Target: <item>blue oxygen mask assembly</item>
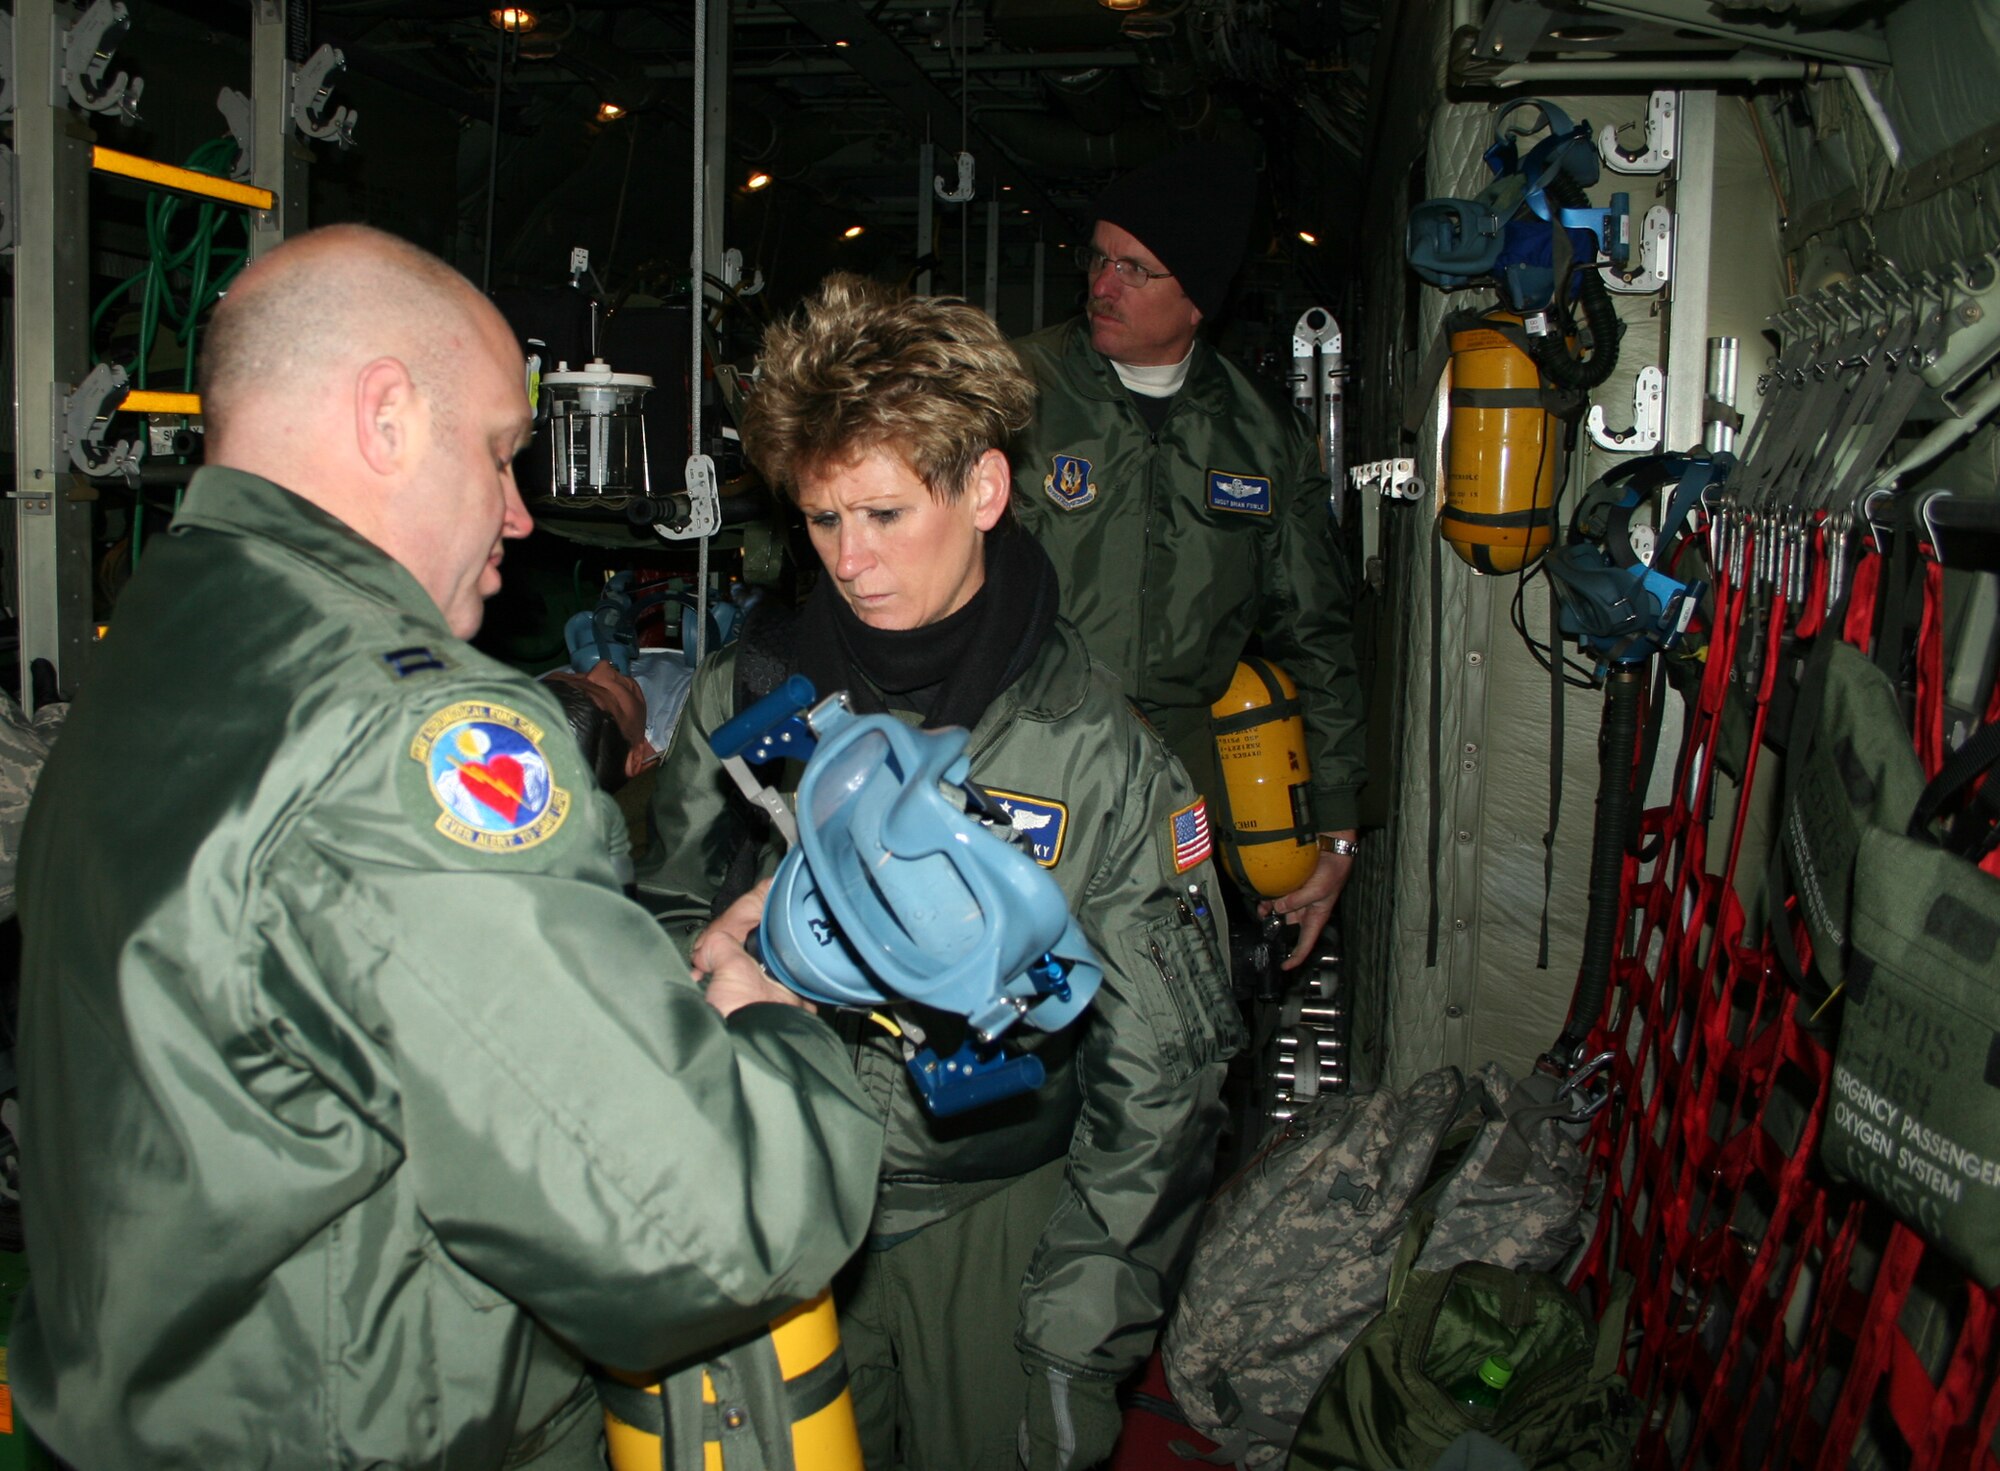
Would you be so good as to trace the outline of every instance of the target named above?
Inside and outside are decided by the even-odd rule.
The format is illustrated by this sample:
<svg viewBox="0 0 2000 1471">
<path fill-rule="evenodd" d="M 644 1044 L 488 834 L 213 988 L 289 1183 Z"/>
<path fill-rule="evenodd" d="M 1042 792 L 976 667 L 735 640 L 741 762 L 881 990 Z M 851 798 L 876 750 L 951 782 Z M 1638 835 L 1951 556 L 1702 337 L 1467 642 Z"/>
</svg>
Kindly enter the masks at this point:
<svg viewBox="0 0 2000 1471">
<path fill-rule="evenodd" d="M 1010 817 L 969 778 L 966 730 L 918 730 L 888 715 L 856 715 L 842 693 L 820 701 L 810 681 L 796 675 L 713 733 L 710 745 L 744 793 L 767 813 L 791 845 L 776 874 L 752 948 L 779 983 L 819 1004 L 875 1011 L 899 999 L 965 1018 L 970 1033 L 956 1051 L 941 1057 L 906 1016 L 896 1020 L 907 1065 L 929 1113 L 944 1118 L 1039 1087 L 1044 1066 L 1032 1052 L 1010 1052 L 1001 1039 L 1018 1023 L 1050 1033 L 1070 1024 L 1087 1008 L 1102 980 L 1102 964 L 1070 913 L 1060 887 L 1015 835 Z M 779 795 L 756 780 L 749 766 L 779 758 L 805 761 L 794 815 Z"/>
</svg>

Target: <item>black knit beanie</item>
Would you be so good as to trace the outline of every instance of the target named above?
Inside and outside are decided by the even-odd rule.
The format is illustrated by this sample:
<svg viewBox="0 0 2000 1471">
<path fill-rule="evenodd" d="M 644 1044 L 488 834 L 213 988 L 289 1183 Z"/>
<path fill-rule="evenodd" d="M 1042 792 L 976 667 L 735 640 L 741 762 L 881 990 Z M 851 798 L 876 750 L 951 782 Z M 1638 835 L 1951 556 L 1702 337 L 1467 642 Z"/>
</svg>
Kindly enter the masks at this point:
<svg viewBox="0 0 2000 1471">
<path fill-rule="evenodd" d="M 1115 180 L 1096 201 L 1093 220 L 1112 223 L 1131 233 L 1171 272 L 1205 319 L 1215 316 L 1225 303 L 1229 287 L 1241 263 L 1255 201 L 1254 163 L 1245 150 L 1216 140 L 1186 144 Z"/>
</svg>

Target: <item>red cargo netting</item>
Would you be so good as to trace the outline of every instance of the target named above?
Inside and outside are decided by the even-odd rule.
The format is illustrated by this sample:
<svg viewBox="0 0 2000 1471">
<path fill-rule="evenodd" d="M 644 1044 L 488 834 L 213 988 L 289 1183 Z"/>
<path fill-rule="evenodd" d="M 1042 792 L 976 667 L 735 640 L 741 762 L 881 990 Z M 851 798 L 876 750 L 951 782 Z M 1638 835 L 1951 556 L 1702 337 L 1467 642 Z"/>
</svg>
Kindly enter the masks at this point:
<svg viewBox="0 0 2000 1471">
<path fill-rule="evenodd" d="M 2000 1298 L 1967 1279 L 1882 1206 L 1831 1179 L 1816 1158 L 1831 1069 L 1828 1050 L 1766 939 L 1750 933 L 1739 897 L 1738 863 L 1761 874 L 1769 840 L 1745 854 L 1745 834 L 1773 821 L 1754 779 L 1780 656 L 1781 593 L 1746 623 L 1746 590 L 1717 568 L 1715 633 L 1669 806 L 1644 814 L 1639 859 L 1627 856 L 1623 880 L 1626 946 L 1591 1051 L 1612 1050 L 1620 1099 L 1599 1116 L 1587 1146 L 1605 1197 L 1593 1245 L 1576 1279 L 1601 1304 L 1618 1273 L 1636 1280 L 1625 1371 L 1650 1416 L 1637 1463 L 1643 1468 L 1995 1468 L 2000 1402 L 1994 1323 Z M 1925 614 L 1917 639 L 1918 715 L 1912 741 L 1930 772 L 1941 758 L 1940 574 L 1926 565 Z M 1856 571 L 1844 636 L 1865 648 L 1884 568 L 1871 550 Z M 1755 715 L 1741 758 L 1726 750 L 1723 719 L 1733 669 L 1760 669 L 1756 689 L 1737 688 Z M 1738 662 L 1742 639 L 1762 640 L 1761 658 Z M 1813 627 L 1831 612 L 1817 596 L 1805 611 Z M 1726 789 L 1717 768 L 1726 761 L 1743 767 Z"/>
</svg>

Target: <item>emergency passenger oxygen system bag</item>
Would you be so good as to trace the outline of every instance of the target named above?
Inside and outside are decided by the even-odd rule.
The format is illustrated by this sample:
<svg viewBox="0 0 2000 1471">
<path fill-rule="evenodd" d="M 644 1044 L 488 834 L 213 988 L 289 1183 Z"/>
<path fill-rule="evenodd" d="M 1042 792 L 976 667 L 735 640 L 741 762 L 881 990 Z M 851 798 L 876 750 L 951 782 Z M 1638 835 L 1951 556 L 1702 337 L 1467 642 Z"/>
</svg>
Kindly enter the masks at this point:
<svg viewBox="0 0 2000 1471">
<path fill-rule="evenodd" d="M 1453 1067 L 1430 1072 L 1406 1090 L 1327 1095 L 1295 1117 L 1211 1203 L 1162 1352 L 1167 1381 L 1190 1425 L 1222 1448 L 1202 1458 L 1248 1468 L 1274 1464 L 1290 1442 L 1308 1402 L 1330 1367 L 1387 1301 L 1392 1267 L 1414 1209 L 1436 1217 L 1417 1265 L 1433 1271 L 1476 1259 L 1534 1270 L 1553 1269 L 1578 1243 L 1584 1160 L 1561 1122 L 1573 1116 L 1555 1081 L 1538 1075 L 1517 1083 L 1495 1064 L 1466 1079 Z"/>
<path fill-rule="evenodd" d="M 1942 845 L 1932 835 L 1931 818 L 1990 763 L 2000 747 L 2000 730 L 1988 725 L 1925 788 L 1902 831 L 1871 825 L 1861 831 L 1855 863 L 1851 948 L 1845 966 L 1845 1004 L 1821 1149 L 1828 1168 L 1877 1197 L 1986 1288 L 2000 1287 L 2000 881 Z"/>
</svg>

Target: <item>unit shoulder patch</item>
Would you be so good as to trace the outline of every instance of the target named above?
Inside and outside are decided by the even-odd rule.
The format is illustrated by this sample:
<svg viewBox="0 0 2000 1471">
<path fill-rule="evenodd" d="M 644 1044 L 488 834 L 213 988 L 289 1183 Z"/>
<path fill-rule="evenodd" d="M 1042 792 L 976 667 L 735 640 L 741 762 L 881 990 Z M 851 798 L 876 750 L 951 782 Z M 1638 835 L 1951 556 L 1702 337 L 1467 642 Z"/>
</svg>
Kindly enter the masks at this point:
<svg viewBox="0 0 2000 1471">
<path fill-rule="evenodd" d="M 1215 509 L 1244 514 L 1271 515 L 1273 507 L 1272 482 L 1270 477 L 1210 469 L 1207 473 L 1207 505 Z"/>
<path fill-rule="evenodd" d="M 450 840 L 477 851 L 500 853 L 524 850 L 545 841 L 559 830 L 573 805 L 570 793 L 554 784 L 551 765 L 542 749 L 544 729 L 509 707 L 484 700 L 464 700 L 443 707 L 422 723 L 408 754 L 423 767 L 429 790 L 440 810 L 434 821 L 435 830 Z"/>
<path fill-rule="evenodd" d="M 1099 487 L 1090 479 L 1093 469 L 1091 461 L 1076 456 L 1057 454 L 1052 456 L 1052 471 L 1044 480 L 1044 489 L 1050 500 L 1063 509 L 1074 510 L 1088 505 L 1096 499 Z"/>
<path fill-rule="evenodd" d="M 1068 812 L 1066 805 L 1052 799 L 988 788 L 987 793 L 1008 815 L 1016 832 L 1027 841 L 1038 863 L 1045 868 L 1053 868 L 1060 859 L 1066 831 Z"/>
<path fill-rule="evenodd" d="M 1173 852 L 1176 873 L 1186 872 L 1209 858 L 1212 852 L 1210 828 L 1204 799 L 1198 797 L 1193 803 L 1171 814 L 1169 821 L 1169 837 Z"/>
</svg>

